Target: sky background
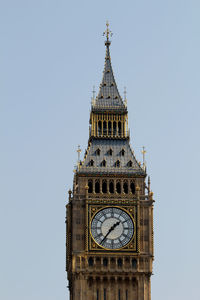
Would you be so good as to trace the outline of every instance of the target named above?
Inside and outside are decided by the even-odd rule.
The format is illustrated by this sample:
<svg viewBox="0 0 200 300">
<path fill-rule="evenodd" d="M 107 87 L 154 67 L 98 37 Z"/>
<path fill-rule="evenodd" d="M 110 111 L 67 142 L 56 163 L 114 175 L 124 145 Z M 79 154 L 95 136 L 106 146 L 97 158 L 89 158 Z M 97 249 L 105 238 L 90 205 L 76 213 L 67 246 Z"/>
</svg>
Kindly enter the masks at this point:
<svg viewBox="0 0 200 300">
<path fill-rule="evenodd" d="M 83 153 L 87 146 L 89 113 L 93 85 L 98 89 L 102 76 L 105 52 L 104 40 L 102 36 L 107 18 L 114 34 L 112 38 L 111 51 L 112 63 L 116 81 L 122 96 L 125 85 L 127 90 L 131 144 L 135 151 L 138 160 L 142 160 L 141 147 L 145 146 L 147 150 L 146 159 L 155 199 L 154 221 L 155 237 L 155 253 L 154 274 L 152 278 L 152 300 L 180 300 L 198 299 L 200 294 L 199 275 L 200 229 L 200 201 L 198 192 L 200 161 L 199 117 L 200 105 L 200 54 L 200 0 L 148 0 L 132 1 L 104 0 L 98 1 L 36 0 L 0 1 L 0 158 L 1 162 L 0 177 L 0 299 L 5 300 L 68 300 L 65 266 L 65 206 L 67 202 L 67 190 L 72 187 L 73 170 L 77 160 L 76 146 L 80 144 Z"/>
</svg>

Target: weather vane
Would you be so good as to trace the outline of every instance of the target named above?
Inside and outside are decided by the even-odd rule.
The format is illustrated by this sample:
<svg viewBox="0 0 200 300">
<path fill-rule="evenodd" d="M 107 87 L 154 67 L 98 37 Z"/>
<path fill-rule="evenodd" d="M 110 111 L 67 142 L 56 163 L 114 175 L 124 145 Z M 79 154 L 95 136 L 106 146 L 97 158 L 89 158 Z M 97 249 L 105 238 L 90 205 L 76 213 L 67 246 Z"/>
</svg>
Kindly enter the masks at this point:
<svg viewBox="0 0 200 300">
<path fill-rule="evenodd" d="M 112 32 L 109 28 L 109 23 L 107 20 L 106 24 L 107 28 L 106 29 L 103 33 L 103 37 L 105 34 L 108 42 L 109 40 L 109 36 L 111 36 L 112 38 L 113 33 Z"/>
</svg>

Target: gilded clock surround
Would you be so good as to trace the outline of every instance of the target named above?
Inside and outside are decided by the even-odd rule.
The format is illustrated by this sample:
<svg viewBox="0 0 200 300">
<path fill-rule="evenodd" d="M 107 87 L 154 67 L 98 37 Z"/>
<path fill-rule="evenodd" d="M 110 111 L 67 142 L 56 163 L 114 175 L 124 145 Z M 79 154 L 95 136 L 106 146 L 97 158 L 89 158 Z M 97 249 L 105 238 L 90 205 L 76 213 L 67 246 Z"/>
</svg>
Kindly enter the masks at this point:
<svg viewBox="0 0 200 300">
<path fill-rule="evenodd" d="M 108 250 L 106 251 L 114 252 L 119 251 L 123 252 L 126 251 L 130 251 L 130 249 L 135 252 L 137 252 L 137 227 L 139 226 L 136 226 L 137 220 L 137 207 L 135 206 L 117 206 L 109 205 L 108 203 L 105 205 L 97 205 L 99 204 L 88 205 L 88 212 L 89 210 L 88 219 L 88 226 L 87 224 L 88 231 L 87 229 L 88 235 L 87 233 L 89 247 L 88 251 L 93 251 L 98 252 Z M 94 239 L 91 232 L 91 224 L 94 217 L 98 212 L 105 208 L 109 208 L 112 207 L 118 208 L 128 213 L 131 218 L 134 225 L 134 232 L 132 237 L 128 244 L 118 249 L 109 249 L 105 247 L 99 245 Z"/>
<path fill-rule="evenodd" d="M 120 96 L 113 73 L 110 54 L 110 31 L 107 23 L 105 47 L 106 46 L 105 63 L 102 82 L 97 97 L 93 96 L 91 108 L 88 145 L 83 160 L 79 160 L 74 172 L 73 189 L 69 191 L 69 200 L 66 206 L 66 267 L 68 278 L 68 286 L 70 294 L 70 300 L 151 300 L 151 278 L 154 255 L 153 232 L 153 194 L 150 187 L 150 177 L 147 181 L 145 159 L 143 159 L 143 165 L 137 161 L 134 152 L 130 146 L 130 137 L 128 127 L 128 116 L 126 95 L 124 101 Z M 109 207 L 116 207 L 128 213 L 134 223 L 134 234 L 129 243 L 119 249 L 106 249 L 96 243 L 91 234 L 91 222 L 95 214 L 100 210 Z M 80 148 L 76 151 L 80 154 Z M 143 157 L 146 151 L 143 149 Z"/>
</svg>

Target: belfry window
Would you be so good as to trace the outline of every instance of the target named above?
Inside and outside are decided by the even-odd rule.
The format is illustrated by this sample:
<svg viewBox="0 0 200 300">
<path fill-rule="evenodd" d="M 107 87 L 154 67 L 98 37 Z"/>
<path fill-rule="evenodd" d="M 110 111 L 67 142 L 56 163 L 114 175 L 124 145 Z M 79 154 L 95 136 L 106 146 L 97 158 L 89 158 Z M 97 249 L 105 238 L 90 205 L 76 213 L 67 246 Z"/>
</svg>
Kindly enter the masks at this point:
<svg viewBox="0 0 200 300">
<path fill-rule="evenodd" d="M 103 193 L 107 193 L 107 182 L 105 179 L 102 184 L 102 191 Z"/>
<path fill-rule="evenodd" d="M 102 134 L 102 122 L 100 120 L 98 123 L 98 135 L 101 136 Z"/>
<path fill-rule="evenodd" d="M 88 183 L 88 193 L 92 193 L 93 191 L 93 185 L 92 180 L 89 180 Z"/>
<path fill-rule="evenodd" d="M 116 186 L 116 190 L 119 195 L 121 192 L 121 186 L 120 182 L 117 182 Z"/>
<path fill-rule="evenodd" d="M 107 135 L 107 124 L 105 120 L 103 123 L 103 135 Z"/>
<path fill-rule="evenodd" d="M 114 185 L 113 181 L 110 181 L 109 184 L 109 191 L 110 193 L 114 193 Z"/>
<path fill-rule="evenodd" d="M 99 181 L 96 181 L 95 184 L 95 193 L 100 193 L 100 185 Z"/>
<path fill-rule="evenodd" d="M 111 136 L 112 130 L 111 122 L 109 120 L 108 125 L 108 135 Z"/>
<path fill-rule="evenodd" d="M 113 136 L 116 136 L 116 122 L 113 122 Z"/>
<path fill-rule="evenodd" d="M 128 183 L 125 181 L 123 184 L 123 189 L 125 194 L 128 194 Z"/>
<path fill-rule="evenodd" d="M 135 194 L 135 186 L 134 182 L 131 182 L 130 186 L 132 194 Z"/>
<path fill-rule="evenodd" d="M 121 136 L 121 122 L 118 122 L 118 135 Z"/>
</svg>

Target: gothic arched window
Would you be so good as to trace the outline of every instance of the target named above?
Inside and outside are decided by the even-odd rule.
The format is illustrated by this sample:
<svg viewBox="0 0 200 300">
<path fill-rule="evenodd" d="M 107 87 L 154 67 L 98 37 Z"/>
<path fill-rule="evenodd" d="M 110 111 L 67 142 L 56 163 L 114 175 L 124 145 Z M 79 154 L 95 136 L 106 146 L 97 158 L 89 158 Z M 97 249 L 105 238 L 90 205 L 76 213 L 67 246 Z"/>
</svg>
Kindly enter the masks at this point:
<svg viewBox="0 0 200 300">
<path fill-rule="evenodd" d="M 114 185 L 113 181 L 110 181 L 109 184 L 109 191 L 110 193 L 114 193 Z"/>
<path fill-rule="evenodd" d="M 121 131 L 121 122 L 118 122 L 118 134 L 120 137 L 122 132 Z"/>
<path fill-rule="evenodd" d="M 107 122 L 105 120 L 103 123 L 103 135 L 107 135 Z"/>
<path fill-rule="evenodd" d="M 102 191 L 103 193 L 107 193 L 107 182 L 105 179 L 102 184 Z"/>
<path fill-rule="evenodd" d="M 95 184 L 95 193 L 100 193 L 100 185 L 99 181 L 96 181 Z"/>
<path fill-rule="evenodd" d="M 111 136 L 112 130 L 111 122 L 109 120 L 108 125 L 108 135 Z"/>
<path fill-rule="evenodd" d="M 128 194 L 128 183 L 125 181 L 123 184 L 123 189 L 125 194 Z"/>
<path fill-rule="evenodd" d="M 130 186 L 132 194 L 135 194 L 135 186 L 134 182 L 131 182 Z"/>
<path fill-rule="evenodd" d="M 102 134 L 102 122 L 100 120 L 98 123 L 98 135 L 101 136 Z"/>
<path fill-rule="evenodd" d="M 121 184 L 122 183 L 118 182 L 117 181 L 116 188 L 117 193 L 119 193 L 120 195 L 121 191 Z"/>
<path fill-rule="evenodd" d="M 88 193 L 92 193 L 93 191 L 93 184 L 92 180 L 89 180 L 88 183 Z"/>
<path fill-rule="evenodd" d="M 116 136 L 116 122 L 113 122 L 113 136 Z"/>
</svg>

